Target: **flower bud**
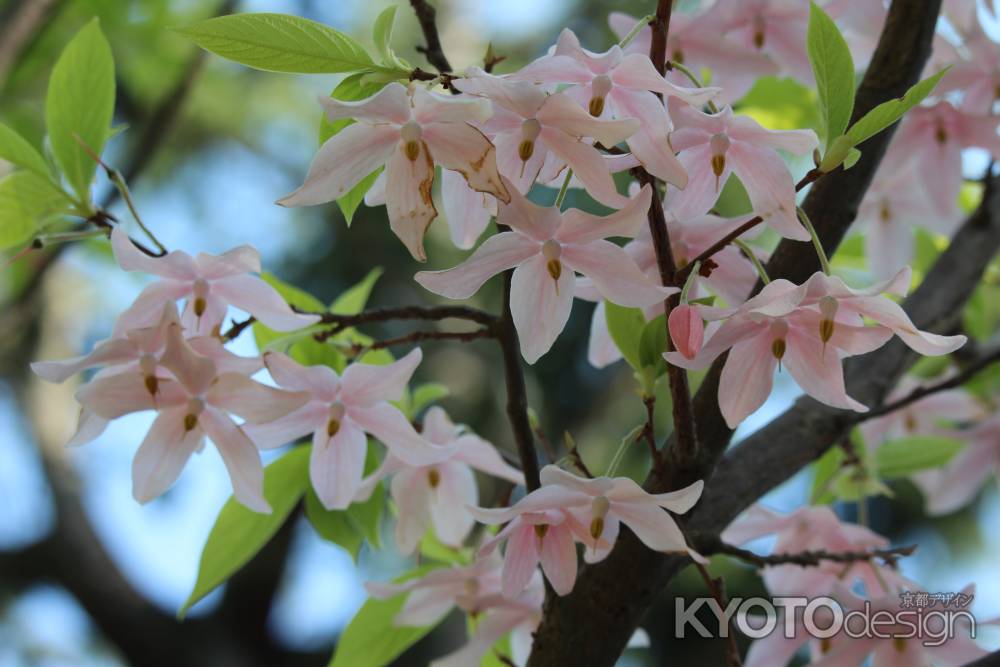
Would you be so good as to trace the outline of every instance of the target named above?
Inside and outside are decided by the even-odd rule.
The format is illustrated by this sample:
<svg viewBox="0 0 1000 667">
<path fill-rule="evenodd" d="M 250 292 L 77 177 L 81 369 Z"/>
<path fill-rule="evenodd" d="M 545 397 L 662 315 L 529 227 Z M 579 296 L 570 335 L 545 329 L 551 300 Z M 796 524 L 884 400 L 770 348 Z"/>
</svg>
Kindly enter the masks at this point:
<svg viewBox="0 0 1000 667">
<path fill-rule="evenodd" d="M 702 347 L 704 336 L 704 325 L 697 308 L 687 304 L 682 304 L 672 309 L 668 321 L 668 328 L 675 348 L 688 359 L 694 358 Z"/>
</svg>

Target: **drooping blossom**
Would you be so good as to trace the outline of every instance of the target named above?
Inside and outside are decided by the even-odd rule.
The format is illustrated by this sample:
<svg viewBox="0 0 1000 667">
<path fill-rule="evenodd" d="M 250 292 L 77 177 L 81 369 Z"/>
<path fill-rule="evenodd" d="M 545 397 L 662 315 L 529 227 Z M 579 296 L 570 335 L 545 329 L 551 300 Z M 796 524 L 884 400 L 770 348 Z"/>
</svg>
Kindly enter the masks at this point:
<svg viewBox="0 0 1000 667">
<path fill-rule="evenodd" d="M 809 4 L 796 0 L 719 0 L 702 16 L 700 30 L 720 32 L 744 48 L 746 53 L 767 54 L 780 68 L 780 74 L 789 75 L 808 85 L 812 85 L 814 79 L 807 52 L 805 37 L 808 31 L 809 15 Z"/>
<path fill-rule="evenodd" d="M 492 75 L 476 68 L 469 68 L 466 78 L 454 80 L 454 85 L 464 92 L 492 100 L 494 107 L 494 115 L 480 126 L 496 145 L 498 170 L 520 193 L 527 193 L 535 181 L 547 182 L 552 180 L 568 165 L 593 198 L 612 208 L 621 208 L 629 201 L 617 191 L 607 162 L 588 140 L 595 140 L 608 147 L 613 146 L 633 135 L 641 127 L 637 119 L 605 120 L 593 117 L 565 93 L 548 94 L 543 88 L 527 81 L 519 81 Z"/>
<path fill-rule="evenodd" d="M 698 89 L 673 85 L 657 72 L 648 56 L 636 53 L 625 55 L 617 45 L 600 54 L 590 52 L 582 48 L 575 34 L 564 28 L 551 54 L 542 57 L 526 66 L 511 77 L 546 84 L 575 84 L 567 93 L 597 118 L 639 119 L 642 127 L 626 140 L 631 152 L 646 169 L 655 176 L 680 188 L 686 187 L 688 177 L 671 149 L 668 136 L 672 125 L 663 102 L 656 96 L 676 97 L 689 104 L 701 106 L 719 92 L 718 88 Z"/>
<path fill-rule="evenodd" d="M 962 161 L 963 149 L 971 147 L 983 148 L 995 158 L 1000 157 L 1000 137 L 997 133 L 1000 117 L 968 113 L 955 108 L 949 101 L 943 100 L 931 106 L 920 106 L 909 111 L 895 135 L 885 158 L 886 168 L 900 170 L 912 165 L 920 188 L 926 192 L 928 201 L 939 215 L 952 219 L 955 215 L 956 202 L 963 182 Z"/>
<path fill-rule="evenodd" d="M 283 353 L 267 352 L 264 356 L 265 365 L 279 386 L 306 394 L 308 400 L 297 410 L 269 423 L 247 427 L 247 433 L 262 449 L 273 448 L 311 434 L 310 479 L 319 499 L 327 509 L 344 509 L 351 503 L 361 486 L 368 444 L 366 433 L 380 440 L 391 453 L 409 464 L 419 466 L 445 459 L 449 452 L 444 448 L 438 448 L 421 438 L 399 409 L 388 403 L 400 399 L 409 380 L 423 356 L 418 347 L 398 361 L 384 366 L 356 363 L 349 365 L 342 376 L 328 366 L 302 366 Z"/>
<path fill-rule="evenodd" d="M 990 114 L 997 99 L 1000 99 L 1000 45 L 988 36 L 975 16 L 975 3 L 963 3 L 972 8 L 973 20 L 967 22 L 962 30 L 962 49 L 968 57 L 962 57 L 956 49 L 952 51 L 954 56 L 940 61 L 935 64 L 952 66 L 939 85 L 939 91 L 943 93 L 956 90 L 962 93 L 961 109 L 966 112 L 982 116 Z"/>
<path fill-rule="evenodd" d="M 585 558 L 594 561 L 604 558 L 614 546 L 621 523 L 625 523 L 648 547 L 660 551 L 685 553 L 699 561 L 703 558 L 688 547 L 682 533 L 666 509 L 683 514 L 696 503 L 703 487 L 701 480 L 680 491 L 654 495 L 647 493 L 629 478 L 608 478 L 582 479 L 551 465 L 541 471 L 542 486 L 524 497 L 511 507 L 498 509 L 474 508 L 472 513 L 480 521 L 489 524 L 508 523 L 503 529 L 481 547 L 481 555 L 488 555 L 503 542 L 507 542 L 502 581 L 504 595 L 511 596 L 523 588 L 539 564 L 556 592 L 564 596 L 572 590 L 576 578 L 577 562 L 574 540 L 587 546 Z"/>
<path fill-rule="evenodd" d="M 437 214 L 431 195 L 435 165 L 461 173 L 470 188 L 506 200 L 508 194 L 498 175 L 494 145 L 471 123 L 487 121 L 493 111 L 487 100 L 465 97 L 447 97 L 430 92 L 419 86 L 389 83 L 372 97 L 354 103 L 325 97 L 319 98 L 330 121 L 349 118 L 357 120 L 327 140 L 316 154 L 303 186 L 277 203 L 288 206 L 314 205 L 331 201 L 348 193 L 357 183 L 380 167 L 385 166 L 384 186 L 390 227 L 417 260 L 424 261 L 423 235 Z"/>
<path fill-rule="evenodd" d="M 1000 472 L 1000 413 L 988 416 L 966 429 L 945 431 L 944 435 L 961 440 L 966 444 L 952 459 L 941 468 L 925 471 L 914 476 L 914 481 L 924 494 L 926 511 L 932 515 L 941 515 L 953 512 L 969 504 L 984 486 Z"/>
<path fill-rule="evenodd" d="M 804 391 L 815 399 L 832 407 L 864 412 L 869 409 L 846 394 L 841 361 L 843 357 L 867 353 L 879 348 L 894 334 L 915 351 L 926 356 L 949 354 L 966 342 L 965 336 L 943 336 L 918 330 L 899 304 L 882 294 L 887 293 L 905 295 L 909 285 L 908 267 L 889 281 L 864 290 L 853 290 L 837 277 L 818 272 L 799 287 L 784 279 L 772 281 L 757 295 L 738 308 L 718 311 L 716 318 L 725 320 L 694 359 L 690 360 L 676 352 L 665 353 L 669 362 L 688 369 L 706 368 L 722 351 L 730 350 L 720 381 L 719 394 L 720 409 L 728 424 L 733 428 L 762 404 L 770 394 L 774 370 L 779 364 L 786 369 Z M 874 320 L 877 326 L 864 326 L 864 317 Z"/>
<path fill-rule="evenodd" d="M 457 566 L 436 570 L 420 577 L 397 584 L 366 583 L 370 595 L 382 599 L 408 592 L 402 609 L 393 620 L 397 626 L 424 627 L 438 623 L 455 606 L 476 620 L 475 631 L 466 644 L 456 651 L 431 663 L 432 667 L 476 667 L 495 643 L 509 633 L 511 658 L 518 666 L 526 664 L 532 645 L 532 633 L 540 622 L 544 592 L 541 576 L 536 570 L 525 589 L 513 598 L 505 597 L 500 592 L 501 560 L 495 551 L 491 556 L 482 558 L 470 566 Z"/>
<path fill-rule="evenodd" d="M 984 406 L 973 395 L 961 388 L 936 392 L 885 415 L 862 422 L 860 428 L 866 445 L 872 452 L 887 441 L 915 435 L 944 435 L 952 433 L 958 425 L 976 420 L 984 416 Z M 913 376 L 905 376 L 886 398 L 886 404 L 902 399 L 929 383 L 941 382 L 946 376 L 929 381 L 921 381 Z"/>
<path fill-rule="evenodd" d="M 575 271 L 591 279 L 597 291 L 611 302 L 626 306 L 641 307 L 660 301 L 677 289 L 660 287 L 643 274 L 624 250 L 606 239 L 610 237 L 634 237 L 645 222 L 651 194 L 647 186 L 620 211 L 604 217 L 592 215 L 576 209 L 560 212 L 556 207 L 543 207 L 533 204 L 514 189 L 510 203 L 499 206 L 497 221 L 513 230 L 490 237 L 465 262 L 449 270 L 417 273 L 414 279 L 430 291 L 456 300 L 471 297 L 492 276 L 515 267 L 511 287 L 511 311 L 519 336 L 522 354 L 528 363 L 533 363 L 549 350 L 568 320 L 574 296 Z"/>
<path fill-rule="evenodd" d="M 843 608 L 847 627 L 826 641 L 812 641 L 818 646 L 808 667 L 838 667 L 864 664 L 870 656 L 872 665 L 879 667 L 910 667 L 928 665 L 944 665 L 956 667 L 972 663 L 989 653 L 977 644 L 974 638 L 976 631 L 974 621 L 968 608 L 953 609 L 956 613 L 948 621 L 947 635 L 941 636 L 941 624 L 918 623 L 915 611 L 904 604 L 901 595 L 904 591 L 915 594 L 921 590 L 915 587 L 898 588 L 868 597 L 862 597 L 841 586 L 836 598 Z M 876 632 L 863 626 L 863 617 L 880 619 Z M 975 598 L 975 584 L 970 584 L 957 593 L 971 599 Z M 902 616 L 902 612 L 909 612 L 908 616 Z"/>
<path fill-rule="evenodd" d="M 877 173 L 859 208 L 855 224 L 856 228 L 864 232 L 866 255 L 870 271 L 877 280 L 887 280 L 911 262 L 915 251 L 915 239 L 914 228 L 920 227 L 951 237 L 961 219 L 957 201 L 953 202 L 951 215 L 941 215 L 941 206 L 930 201 L 929 193 L 921 186 L 922 178 L 917 172 L 922 166 L 914 161 L 902 165 L 885 164 Z"/>
<path fill-rule="evenodd" d="M 260 384 L 238 372 L 222 372 L 211 358 L 199 354 L 183 339 L 180 325 L 172 324 L 166 329 L 166 347 L 153 375 L 133 371 L 99 375 L 78 390 L 76 396 L 82 406 L 103 419 L 110 420 L 135 412 L 155 409 L 158 414 L 133 460 L 133 496 L 143 504 L 165 492 L 178 477 L 191 454 L 200 448 L 205 435 L 213 441 L 220 453 L 231 478 L 236 499 L 257 512 L 271 512 L 262 491 L 263 471 L 256 445 L 227 413 L 232 413 L 252 424 L 261 424 L 284 416 L 300 408 L 309 398 L 306 393 L 285 391 Z"/>
<path fill-rule="evenodd" d="M 740 545 L 761 537 L 774 535 L 777 539 L 771 551 L 774 555 L 799 553 L 807 551 L 854 552 L 889 548 L 889 540 L 863 526 L 841 521 L 828 506 L 806 506 L 786 514 L 776 512 L 756 503 L 727 528 L 720 536 L 724 542 Z M 849 586 L 862 582 L 870 592 L 882 592 L 882 582 L 895 577 L 895 572 L 873 560 L 860 560 L 847 564 L 824 560 L 814 567 L 790 564 L 767 567 L 763 572 L 763 580 L 770 594 L 776 596 L 800 596 L 815 597 L 830 594 L 838 582 L 843 582 Z"/>
<path fill-rule="evenodd" d="M 704 323 L 697 307 L 689 304 L 680 304 L 671 310 L 668 320 L 669 332 L 674 346 L 681 354 L 690 359 L 695 357 L 700 350 L 704 339 Z"/>
<path fill-rule="evenodd" d="M 742 98 L 760 77 L 777 74 L 779 66 L 766 54 L 747 49 L 729 36 L 723 34 L 705 20 L 704 13 L 693 15 L 675 11 L 672 15 L 666 48 L 666 57 L 670 60 L 689 67 L 698 75 L 706 68 L 711 71 L 711 85 L 722 88 L 715 100 L 721 104 L 731 104 Z M 636 26 L 638 18 L 619 12 L 612 12 L 609 16 L 610 27 L 621 40 Z M 643 27 L 624 51 L 629 53 L 650 54 L 651 28 Z M 667 79 L 676 85 L 687 86 L 692 83 L 678 68 L 668 72 Z"/>
<path fill-rule="evenodd" d="M 745 300 L 758 279 L 754 266 L 736 246 L 729 245 L 713 255 L 712 259 L 716 266 L 707 277 L 697 275 L 689 295 L 692 300 L 713 295 L 721 297 L 727 304 L 734 305 Z M 664 211 L 675 262 L 679 267 L 687 266 L 702 252 L 744 223 L 747 216 L 729 219 L 707 214 L 690 219 L 680 220 L 675 216 L 668 197 Z M 588 361 L 597 368 L 602 368 L 621 359 L 621 354 L 608 331 L 604 301 L 588 279 L 579 279 L 577 285 L 577 297 L 598 302 L 592 317 L 588 350 Z M 659 273 L 655 251 L 648 227 L 644 226 L 637 237 L 626 245 L 625 250 L 652 281 L 659 281 Z M 652 320 L 663 313 L 662 304 L 656 303 L 643 309 L 646 320 Z M 761 254 L 758 259 L 767 259 Z"/>
<path fill-rule="evenodd" d="M 728 425 L 733 428 L 763 404 L 771 393 L 774 371 L 781 364 L 808 395 L 830 406 L 863 412 L 869 409 L 846 394 L 841 357 L 866 353 L 881 347 L 892 335 L 886 327 L 866 327 L 838 322 L 825 341 L 819 327 L 824 315 L 816 309 L 800 305 L 807 289 L 780 278 L 770 283 L 757 295 L 729 314 L 693 360 L 675 351 L 664 354 L 668 362 L 689 369 L 707 368 L 718 355 L 730 350 L 719 382 L 719 407 Z"/>
<path fill-rule="evenodd" d="M 424 418 L 422 435 L 428 442 L 451 453 L 445 460 L 421 466 L 412 466 L 391 453 L 376 472 L 368 477 L 355 500 L 364 500 L 379 479 L 392 474 L 390 490 L 398 510 L 395 535 L 398 550 L 405 555 L 413 553 L 428 528 L 432 526 L 439 541 L 451 547 L 460 547 L 475 523 L 467 507 L 478 503 L 478 490 L 473 470 L 477 470 L 518 485 L 524 485 L 523 473 L 505 462 L 491 443 L 453 423 L 442 408 L 435 406 L 428 410 Z"/>
<path fill-rule="evenodd" d="M 253 273 L 261 272 L 260 256 L 254 248 L 244 245 L 217 256 L 199 252 L 194 258 L 182 251 L 173 251 L 162 257 L 151 257 L 138 250 L 124 231 L 116 227 L 110 235 L 115 258 L 122 270 L 145 272 L 162 278 L 144 289 L 129 308 L 120 315 L 115 326 L 114 338 L 122 338 L 128 330 L 151 326 L 160 318 L 165 304 L 185 298 L 186 303 L 181 319 L 186 330 L 201 335 L 216 335 L 230 305 L 250 313 L 266 326 L 279 331 L 291 331 L 316 323 L 319 316 L 295 313 L 274 288 Z"/>
<path fill-rule="evenodd" d="M 809 240 L 809 234 L 797 219 L 794 182 L 787 166 L 775 149 L 781 149 L 797 155 L 807 154 L 817 146 L 818 140 L 813 130 L 778 131 L 765 129 L 750 117 L 734 114 L 729 106 L 714 114 L 706 114 L 673 98 L 667 102 L 675 127 L 671 135 L 671 143 L 688 173 L 689 183 L 685 189 L 675 194 L 674 214 L 682 219 L 701 215 L 713 205 L 730 175 L 734 173 L 744 185 L 755 213 L 763 218 L 766 224 L 784 237 L 799 240 Z"/>
</svg>

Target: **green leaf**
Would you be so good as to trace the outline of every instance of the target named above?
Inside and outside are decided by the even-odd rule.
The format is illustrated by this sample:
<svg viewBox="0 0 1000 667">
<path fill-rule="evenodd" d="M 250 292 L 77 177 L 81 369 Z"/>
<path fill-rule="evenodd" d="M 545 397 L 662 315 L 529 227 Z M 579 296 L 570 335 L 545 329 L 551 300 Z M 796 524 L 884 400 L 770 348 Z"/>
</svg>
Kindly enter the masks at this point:
<svg viewBox="0 0 1000 667">
<path fill-rule="evenodd" d="M 66 178 L 82 201 L 89 201 L 89 191 L 97 166 L 80 141 L 99 157 L 109 136 L 115 100 L 115 71 L 111 49 L 96 18 L 83 27 L 64 49 L 51 74 L 46 102 L 46 124 L 53 155 Z"/>
<path fill-rule="evenodd" d="M 808 55 L 816 81 L 821 119 L 826 135 L 827 146 L 846 129 L 853 111 L 855 92 L 855 68 L 848 45 L 834 22 L 815 2 L 811 2 L 807 38 Z"/>
<path fill-rule="evenodd" d="M 306 516 L 317 533 L 321 537 L 344 548 L 356 562 L 362 545 L 365 538 L 348 518 L 345 511 L 333 511 L 325 509 L 314 490 L 311 488 L 306 492 L 305 507 Z"/>
<path fill-rule="evenodd" d="M 964 445 L 961 441 L 937 436 L 913 436 L 891 441 L 884 444 L 875 452 L 875 467 L 879 476 L 886 479 L 890 479 L 907 476 L 917 472 L 945 465 Z"/>
<path fill-rule="evenodd" d="M 344 218 L 348 228 L 353 220 L 353 216 L 360 205 L 364 201 L 364 197 L 374 184 L 378 177 L 382 172 L 385 167 L 379 167 L 378 169 L 365 177 L 360 181 L 346 194 L 336 200 L 337 204 Z"/>
<path fill-rule="evenodd" d="M 363 279 L 338 296 L 330 307 L 330 312 L 339 315 L 353 315 L 362 311 L 367 303 L 374 285 L 384 272 L 380 266 L 371 270 Z"/>
<path fill-rule="evenodd" d="M 843 169 L 847 170 L 853 167 L 858 161 L 862 155 L 861 151 L 856 148 L 852 147 L 848 151 L 843 163 Z"/>
<path fill-rule="evenodd" d="M 336 649 L 328 667 L 382 667 L 389 664 L 398 656 L 432 630 L 433 626 L 415 627 L 397 626 L 393 620 L 401 610 L 409 594 L 401 594 L 385 600 L 368 599 L 339 637 Z M 435 568 L 428 566 L 422 566 L 395 581 L 401 581 L 423 575 Z"/>
<path fill-rule="evenodd" d="M 426 383 L 419 386 L 412 392 L 412 396 L 410 402 L 410 409 L 414 415 L 418 414 L 425 408 L 432 404 L 437 402 L 450 395 L 450 391 L 447 386 L 439 383 Z"/>
<path fill-rule="evenodd" d="M 374 549 L 379 549 L 381 545 L 381 526 L 385 505 L 384 490 L 383 485 L 379 482 L 367 501 L 352 503 L 345 511 L 347 518 L 359 533 L 365 537 Z M 365 470 L 365 476 L 372 474 L 379 466 L 379 462 L 376 449 L 369 440 L 366 457 Z"/>
<path fill-rule="evenodd" d="M 68 202 L 64 193 L 56 188 L 49 180 L 38 175 L 32 171 L 16 171 L 0 180 L 0 250 L 28 243 L 48 218 L 66 209 Z"/>
<path fill-rule="evenodd" d="M 390 69 L 403 70 L 410 70 L 410 65 L 396 55 L 391 46 L 392 33 L 397 9 L 397 5 L 390 5 L 378 15 L 373 26 L 373 39 L 382 65 Z"/>
<path fill-rule="evenodd" d="M 855 146 L 888 127 L 897 121 L 909 110 L 918 104 L 930 94 L 940 80 L 949 69 L 945 68 L 911 87 L 902 98 L 893 99 L 883 103 L 871 110 L 855 123 L 846 133 Z"/>
<path fill-rule="evenodd" d="M 249 561 L 275 534 L 301 499 L 309 485 L 308 469 L 309 447 L 296 447 L 266 468 L 264 474 L 264 494 L 273 510 L 271 514 L 256 513 L 230 498 L 223 507 L 210 533 L 202 553 L 197 579 L 193 590 L 177 614 L 182 619 L 191 606 L 228 579 Z"/>
<path fill-rule="evenodd" d="M 373 68 L 375 64 L 363 46 L 350 36 L 323 24 L 296 16 L 271 13 L 243 13 L 212 18 L 177 30 L 203 48 L 230 60 L 261 70 L 294 73 L 328 73 L 351 72 Z"/>
<path fill-rule="evenodd" d="M 31 171 L 44 178 L 51 179 L 51 170 L 42 155 L 25 139 L 13 129 L 0 122 L 0 158 L 5 160 L 15 165 Z"/>
<path fill-rule="evenodd" d="M 844 451 L 839 447 L 831 447 L 813 466 L 813 481 L 809 504 L 828 504 L 837 499 L 831 489 L 836 477 L 841 471 L 844 458 Z"/>
<path fill-rule="evenodd" d="M 606 301 L 605 306 L 606 320 L 610 335 L 628 363 L 634 370 L 641 370 L 643 366 L 640 354 L 640 348 L 642 333 L 646 323 L 645 317 L 640 309 L 623 307 Z"/>
<path fill-rule="evenodd" d="M 640 338 L 639 353 L 640 363 L 644 366 L 654 367 L 657 376 L 666 371 L 666 363 L 662 355 L 666 350 L 666 344 L 667 336 L 664 315 L 660 315 L 649 322 L 643 327 Z"/>
</svg>

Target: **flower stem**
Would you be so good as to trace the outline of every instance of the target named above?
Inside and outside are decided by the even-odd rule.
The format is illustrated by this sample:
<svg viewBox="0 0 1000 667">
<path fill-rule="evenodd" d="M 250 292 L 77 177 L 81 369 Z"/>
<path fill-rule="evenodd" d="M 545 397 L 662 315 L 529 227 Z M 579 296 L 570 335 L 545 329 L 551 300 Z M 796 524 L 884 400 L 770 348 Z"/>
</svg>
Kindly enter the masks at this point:
<svg viewBox="0 0 1000 667">
<path fill-rule="evenodd" d="M 554 205 L 556 208 L 561 209 L 568 191 L 569 186 L 573 173 L 572 168 L 567 168 L 566 176 L 562 185 L 557 195 Z"/>
<path fill-rule="evenodd" d="M 672 60 L 668 62 L 668 68 L 676 69 L 686 76 L 694 85 L 697 88 L 703 88 L 705 87 L 699 79 L 690 68 L 678 62 Z M 712 100 L 708 100 L 706 104 L 707 106 L 713 114 L 718 113 L 719 109 Z"/>
<path fill-rule="evenodd" d="M 701 265 L 701 261 L 696 261 L 689 274 L 682 288 L 680 296 L 680 302 L 685 305 L 688 301 L 689 292 L 698 276 Z"/>
<path fill-rule="evenodd" d="M 619 47 L 622 48 L 626 47 L 638 34 L 646 26 L 656 17 L 650 14 L 639 19 L 635 26 L 625 35 L 619 43 Z"/>
<path fill-rule="evenodd" d="M 831 269 L 829 260 L 815 229 L 808 216 L 802 207 L 796 207 L 798 217 L 809 233 L 814 247 L 820 262 L 823 272 L 827 275 L 831 275 Z"/>
<path fill-rule="evenodd" d="M 765 285 L 770 283 L 770 279 L 765 269 L 751 247 L 740 239 L 733 239 L 732 243 L 740 248 L 740 249 L 754 266 L 760 278 Z M 696 273 L 692 270 L 692 274 Z"/>
</svg>

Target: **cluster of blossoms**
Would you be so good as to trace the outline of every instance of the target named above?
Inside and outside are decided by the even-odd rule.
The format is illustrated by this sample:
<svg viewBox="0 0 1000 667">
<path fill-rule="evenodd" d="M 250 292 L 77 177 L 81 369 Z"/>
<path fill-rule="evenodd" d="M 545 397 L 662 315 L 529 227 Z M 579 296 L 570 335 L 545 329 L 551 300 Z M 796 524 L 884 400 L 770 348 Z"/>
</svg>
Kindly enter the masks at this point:
<svg viewBox="0 0 1000 667">
<path fill-rule="evenodd" d="M 386 207 L 390 228 L 417 261 L 427 261 L 423 236 L 437 215 L 432 185 L 440 172 L 440 198 L 455 246 L 475 251 L 456 267 L 414 275 L 423 288 L 450 299 L 469 299 L 493 276 L 510 270 L 510 310 L 525 361 L 533 364 L 550 350 L 567 324 L 575 297 L 596 302 L 588 358 L 598 368 L 622 359 L 604 316 L 609 304 L 640 309 L 652 321 L 682 286 L 662 284 L 648 212 L 662 207 L 675 265 L 687 268 L 715 243 L 760 218 L 740 239 L 751 239 L 766 227 L 784 239 L 811 240 L 797 210 L 796 182 L 783 154 L 808 157 L 820 143 L 813 130 L 770 130 L 732 108 L 759 76 L 779 74 L 813 82 L 804 42 L 809 6 L 800 2 L 721 0 L 699 14 L 674 16 L 666 49 L 671 60 L 711 68 L 713 87 L 691 86 L 676 69 L 662 76 L 647 55 L 652 34 L 629 17 L 613 14 L 612 27 L 627 39 L 601 54 L 585 50 L 567 29 L 548 53 L 515 73 L 498 76 L 475 67 L 447 80 L 453 96 L 394 81 L 363 101 L 320 100 L 329 121 L 353 120 L 322 145 L 301 187 L 279 202 L 290 207 L 338 200 L 380 170 L 364 201 Z M 116 227 L 111 240 L 120 268 L 159 276 L 118 319 L 111 337 L 82 358 L 33 365 L 39 376 L 60 382 L 87 368 L 101 368 L 76 394 L 83 412 L 74 445 L 97 438 L 109 420 L 147 409 L 158 413 L 133 462 L 134 497 L 144 503 L 167 490 L 206 437 L 221 451 L 239 503 L 267 513 L 259 451 L 311 438 L 310 481 L 324 507 L 339 510 L 366 499 L 386 478 L 398 511 L 395 540 L 401 554 L 413 554 L 428 530 L 444 545 L 459 548 L 468 540 L 475 523 L 503 526 L 479 543 L 475 561 L 397 584 L 369 584 L 373 596 L 409 595 L 396 621 L 402 625 L 431 625 L 457 606 L 477 620 L 472 641 L 437 665 L 471 665 L 509 632 L 514 661 L 522 664 L 541 615 L 543 574 L 558 595 L 568 595 L 576 581 L 579 547 L 588 563 L 607 557 L 624 523 L 650 550 L 683 553 L 700 563 L 671 514 L 684 514 L 698 502 L 704 484 L 652 495 L 628 477 L 580 477 L 552 464 L 541 470 L 541 484 L 508 507 L 480 507 L 474 470 L 522 486 L 525 477 L 482 438 L 453 423 L 439 406 L 425 413 L 419 432 L 397 405 L 422 357 L 419 348 L 387 366 L 355 362 L 343 370 L 303 365 L 280 350 L 243 358 L 227 350 L 220 328 L 232 306 L 277 331 L 297 331 L 318 323 L 321 316 L 294 311 L 261 277 L 258 253 L 245 246 L 219 256 L 145 255 Z M 764 250 L 724 246 L 691 276 L 668 322 L 674 349 L 662 356 L 675 367 L 702 369 L 727 352 L 717 399 L 726 422 L 733 429 L 768 400 L 775 370 L 786 370 L 808 395 L 836 409 L 868 410 L 846 393 L 842 359 L 874 351 L 896 336 L 922 356 L 948 355 L 967 340 L 919 331 L 894 298 L 906 295 L 912 275 L 892 229 L 914 223 L 915 191 L 951 208 L 959 195 L 961 149 L 977 145 L 1000 155 L 997 121 L 984 101 L 998 69 L 983 69 L 984 53 L 997 46 L 962 23 L 965 40 L 950 62 L 965 62 L 944 80 L 966 94 L 958 108 L 947 98 L 918 109 L 905 122 L 861 214 L 883 282 L 858 290 L 824 270 L 797 284 L 758 272 Z M 864 528 L 842 524 L 827 508 L 807 508 L 787 518 L 756 509 L 725 536 L 736 542 L 775 533 L 781 550 L 880 548 L 886 540 Z M 960 430 L 970 445 L 950 466 L 917 479 L 941 512 L 964 504 L 1000 460 L 996 416 Z M 913 588 L 897 572 L 868 561 L 848 567 L 774 568 L 764 576 L 772 593 L 852 595 L 843 588 L 860 580 L 874 599 Z M 936 409 L 955 421 L 981 419 L 983 412 L 969 397 L 943 394 L 870 424 L 866 439 L 876 448 L 895 428 L 937 430 Z M 884 12 L 880 3 L 826 2 L 860 55 L 870 51 Z M 603 216 L 530 201 L 535 185 L 579 187 L 613 212 Z M 717 200 L 731 175 L 744 186 L 753 211 L 733 219 L 716 214 Z M 866 657 L 889 649 L 857 643 L 818 646 L 819 660 Z M 756 644 L 748 664 L 784 664 L 800 645 Z M 614 175 L 639 168 L 664 183 L 619 192 Z M 384 444 L 387 456 L 366 476 L 369 436 Z M 922 664 L 921 649 L 906 646 L 895 664 Z M 276 388 L 251 378 L 266 369 Z M 479 242 L 494 217 L 499 231 Z M 933 212 L 938 221 L 955 216 L 950 208 Z"/>
<path fill-rule="evenodd" d="M 878 634 L 854 637 L 847 633 L 839 633 L 825 639 L 815 638 L 808 633 L 804 620 L 803 607 L 798 607 L 794 619 L 780 619 L 782 625 L 789 621 L 795 632 L 775 632 L 751 644 L 744 663 L 748 667 L 782 667 L 790 663 L 803 646 L 809 644 L 811 658 L 810 667 L 831 667 L 863 664 L 870 656 L 876 666 L 905 667 L 916 665 L 963 665 L 988 654 L 972 638 L 975 634 L 965 617 L 958 617 L 954 631 L 944 642 L 928 641 L 920 635 L 904 638 L 909 628 L 885 623 Z M 776 597 L 828 598 L 838 602 L 845 614 L 865 609 L 888 618 L 907 609 L 906 594 L 922 592 L 921 587 L 903 576 L 892 561 L 878 562 L 874 559 L 860 559 L 846 563 L 823 561 L 818 565 L 783 564 L 766 568 L 762 577 L 769 593 Z M 819 506 L 804 507 L 789 514 L 780 514 L 756 504 L 725 530 L 721 538 L 733 544 L 740 544 L 766 536 L 774 537 L 773 555 L 797 555 L 804 552 L 862 553 L 889 547 L 887 539 L 862 526 L 841 521 L 830 508 Z M 971 583 L 959 593 L 972 601 L 976 589 Z M 817 622 L 829 628 L 832 619 L 827 618 Z"/>
</svg>

